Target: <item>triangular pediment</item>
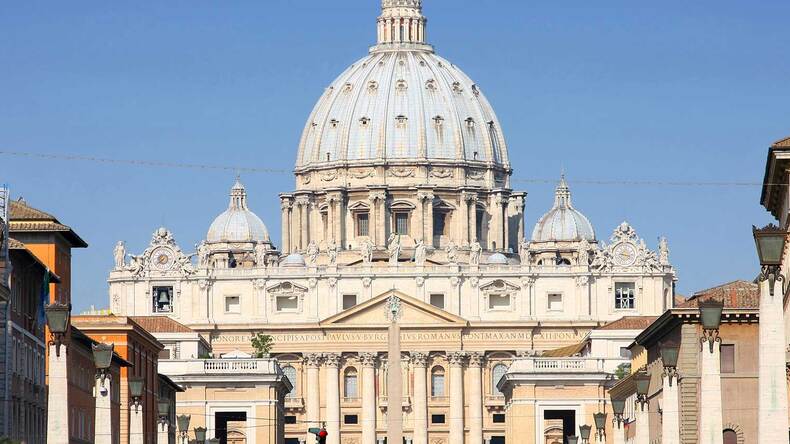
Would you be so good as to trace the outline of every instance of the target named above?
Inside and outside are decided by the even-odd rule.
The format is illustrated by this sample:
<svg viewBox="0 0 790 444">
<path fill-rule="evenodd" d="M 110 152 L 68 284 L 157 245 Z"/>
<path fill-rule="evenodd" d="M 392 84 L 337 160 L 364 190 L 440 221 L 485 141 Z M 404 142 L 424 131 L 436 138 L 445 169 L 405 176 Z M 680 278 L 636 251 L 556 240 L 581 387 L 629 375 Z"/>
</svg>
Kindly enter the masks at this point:
<svg viewBox="0 0 790 444">
<path fill-rule="evenodd" d="M 390 322 L 387 317 L 387 303 L 390 296 L 395 295 L 401 300 L 401 317 L 398 322 L 401 326 L 405 327 L 418 325 L 423 326 L 442 327 L 463 327 L 467 325 L 467 320 L 419 300 L 396 290 L 390 290 L 374 298 L 323 320 L 320 324 L 323 328 L 358 326 L 386 326 Z"/>
</svg>

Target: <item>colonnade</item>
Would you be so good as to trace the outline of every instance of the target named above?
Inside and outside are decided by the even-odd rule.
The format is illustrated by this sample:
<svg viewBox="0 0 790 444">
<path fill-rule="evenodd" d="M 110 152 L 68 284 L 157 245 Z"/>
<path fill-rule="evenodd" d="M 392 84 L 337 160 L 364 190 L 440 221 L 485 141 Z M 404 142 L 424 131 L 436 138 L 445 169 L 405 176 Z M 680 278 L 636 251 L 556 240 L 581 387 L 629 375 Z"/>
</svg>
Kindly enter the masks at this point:
<svg viewBox="0 0 790 444">
<path fill-rule="evenodd" d="M 464 443 L 465 427 L 469 430 L 467 443 L 483 443 L 483 378 L 484 354 L 480 352 L 447 351 L 448 385 L 446 392 L 449 396 L 449 407 L 446 411 L 446 421 L 449 426 L 449 442 Z M 341 404 L 342 398 L 340 372 L 346 355 L 342 353 L 311 353 L 304 356 L 306 387 L 304 391 L 306 420 L 311 428 L 325 424 L 329 434 L 327 444 L 339 444 L 341 440 Z M 361 400 L 361 415 L 360 420 L 363 444 L 375 444 L 381 438 L 376 432 L 386 429 L 386 423 L 379 424 L 376 409 L 383 406 L 381 395 L 386 396 L 383 390 L 378 394 L 376 388 L 377 372 L 382 371 L 384 365 L 376 352 L 361 352 L 353 356 L 361 368 L 361 384 L 359 393 Z M 411 420 L 404 424 L 405 436 L 414 444 L 428 444 L 430 387 L 428 383 L 430 357 L 427 352 L 411 352 L 408 361 L 413 377 L 413 392 L 411 396 Z M 324 387 L 319 387 L 319 372 L 324 372 Z M 469 386 L 469 399 L 465 399 L 464 386 Z M 323 417 L 320 410 L 321 397 L 325 407 Z M 387 410 L 397 406 L 387 405 Z"/>
</svg>

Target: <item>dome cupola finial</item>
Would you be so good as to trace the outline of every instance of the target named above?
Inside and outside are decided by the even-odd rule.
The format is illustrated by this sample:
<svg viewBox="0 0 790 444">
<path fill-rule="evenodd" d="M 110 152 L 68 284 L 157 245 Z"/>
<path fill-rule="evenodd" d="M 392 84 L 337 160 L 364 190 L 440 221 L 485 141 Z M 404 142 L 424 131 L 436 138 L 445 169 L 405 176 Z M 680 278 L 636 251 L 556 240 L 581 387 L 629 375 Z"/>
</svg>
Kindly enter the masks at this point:
<svg viewBox="0 0 790 444">
<path fill-rule="evenodd" d="M 561 207 L 572 208 L 571 197 L 571 193 L 563 173 L 561 176 L 560 181 L 558 185 L 555 190 L 555 200 L 554 207 Z"/>
<path fill-rule="evenodd" d="M 419 44 L 425 44 L 425 31 L 427 20 L 422 14 L 422 0 L 382 0 L 382 12 L 377 21 L 377 43 L 380 48 L 388 45 Z"/>
<path fill-rule="evenodd" d="M 246 189 L 240 181 L 239 175 L 237 175 L 236 180 L 232 188 L 231 187 L 229 209 L 247 210 L 247 196 Z"/>
</svg>

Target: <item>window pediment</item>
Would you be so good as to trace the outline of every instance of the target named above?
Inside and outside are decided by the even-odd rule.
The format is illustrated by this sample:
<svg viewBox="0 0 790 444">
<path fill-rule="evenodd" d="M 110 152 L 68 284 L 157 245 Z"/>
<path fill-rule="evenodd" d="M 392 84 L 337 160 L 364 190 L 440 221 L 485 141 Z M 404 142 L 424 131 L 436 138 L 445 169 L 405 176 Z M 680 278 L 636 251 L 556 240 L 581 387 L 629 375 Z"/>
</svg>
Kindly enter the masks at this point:
<svg viewBox="0 0 790 444">
<path fill-rule="evenodd" d="M 520 287 L 503 280 L 498 279 L 480 286 L 480 290 L 484 292 L 506 292 L 517 291 Z"/>
<path fill-rule="evenodd" d="M 308 291 L 307 287 L 305 287 L 286 281 L 267 288 L 267 292 L 272 295 L 291 294 L 302 294 Z"/>
</svg>

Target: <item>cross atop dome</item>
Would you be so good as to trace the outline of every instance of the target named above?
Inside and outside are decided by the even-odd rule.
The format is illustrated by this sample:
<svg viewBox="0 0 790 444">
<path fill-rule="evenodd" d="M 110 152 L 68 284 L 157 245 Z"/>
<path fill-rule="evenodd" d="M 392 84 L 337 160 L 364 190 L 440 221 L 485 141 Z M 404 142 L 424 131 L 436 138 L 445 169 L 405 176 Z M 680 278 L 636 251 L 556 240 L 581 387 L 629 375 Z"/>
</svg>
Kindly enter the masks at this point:
<svg viewBox="0 0 790 444">
<path fill-rule="evenodd" d="M 422 0 L 382 0 L 382 12 L 377 21 L 377 45 L 374 49 L 389 49 L 406 45 L 425 45 L 425 29 L 427 20 L 422 14 Z M 426 44 L 426 49 L 431 49 Z"/>
</svg>

